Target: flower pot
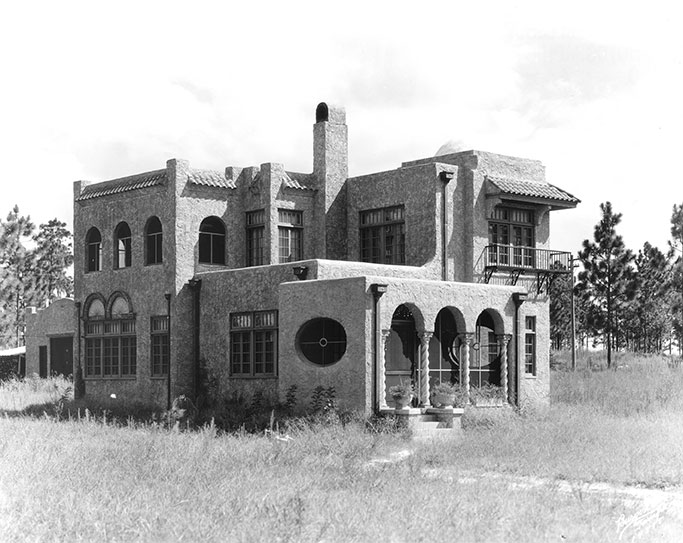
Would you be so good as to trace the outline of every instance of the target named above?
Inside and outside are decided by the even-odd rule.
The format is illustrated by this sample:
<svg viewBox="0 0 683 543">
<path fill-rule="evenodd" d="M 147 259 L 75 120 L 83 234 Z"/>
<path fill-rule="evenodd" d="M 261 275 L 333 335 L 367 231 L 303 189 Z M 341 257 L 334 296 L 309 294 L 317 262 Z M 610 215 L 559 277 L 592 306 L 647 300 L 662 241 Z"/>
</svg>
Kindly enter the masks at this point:
<svg viewBox="0 0 683 543">
<path fill-rule="evenodd" d="M 455 402 L 455 394 L 435 393 L 432 397 L 432 402 L 435 407 L 452 407 Z"/>
<path fill-rule="evenodd" d="M 407 397 L 403 396 L 404 397 L 393 397 L 395 404 L 395 408 L 398 409 L 404 409 L 410 405 L 412 398 L 412 396 Z"/>
</svg>

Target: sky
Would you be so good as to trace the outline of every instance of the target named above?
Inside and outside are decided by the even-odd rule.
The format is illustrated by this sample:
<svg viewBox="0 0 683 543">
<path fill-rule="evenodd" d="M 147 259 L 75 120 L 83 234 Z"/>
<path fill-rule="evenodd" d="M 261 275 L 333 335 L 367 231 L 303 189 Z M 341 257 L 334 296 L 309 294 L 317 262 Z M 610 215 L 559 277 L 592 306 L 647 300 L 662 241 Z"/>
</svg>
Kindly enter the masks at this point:
<svg viewBox="0 0 683 543">
<path fill-rule="evenodd" d="M 52 1 L 3 2 L 0 8 L 0 154 L 4 175 L 0 191 L 0 215 L 5 216 L 15 204 L 38 224 L 56 217 L 72 225 L 74 180 L 96 182 L 162 168 L 169 158 L 184 158 L 197 168 L 220 169 L 279 161 L 290 171 L 312 171 L 312 128 L 316 104 L 323 101 L 345 107 L 349 132 L 349 172 L 351 176 L 397 168 L 404 161 L 433 156 L 443 143 L 453 141 L 461 148 L 539 159 L 546 165 L 546 179 L 582 200 L 576 209 L 551 213 L 551 248 L 577 252 L 600 218 L 599 204 L 608 200 L 623 217 L 618 229 L 628 247 L 636 251 L 647 241 L 666 250 L 673 204 L 683 203 L 683 187 L 675 157 L 683 155 L 683 18 L 674 2 L 471 2 L 445 1 L 246 2 Z"/>
</svg>

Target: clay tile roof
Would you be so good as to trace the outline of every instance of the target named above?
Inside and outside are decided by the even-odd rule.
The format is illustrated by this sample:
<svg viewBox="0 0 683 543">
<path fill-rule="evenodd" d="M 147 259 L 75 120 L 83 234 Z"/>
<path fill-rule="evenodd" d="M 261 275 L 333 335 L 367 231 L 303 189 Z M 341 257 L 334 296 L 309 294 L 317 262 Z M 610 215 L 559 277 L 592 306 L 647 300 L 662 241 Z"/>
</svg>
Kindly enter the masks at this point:
<svg viewBox="0 0 683 543">
<path fill-rule="evenodd" d="M 140 189 L 154 186 L 164 184 L 166 180 L 166 169 L 147 172 L 91 185 L 84 187 L 80 195 L 75 201 L 82 201 L 108 195 Z"/>
<path fill-rule="evenodd" d="M 292 172 L 285 172 L 283 180 L 283 187 L 288 188 L 302 190 L 314 190 L 313 184 L 314 180 L 312 174 L 307 174 Z"/>
<path fill-rule="evenodd" d="M 205 170 L 191 169 L 188 176 L 190 183 L 203 186 L 223 188 L 236 188 L 235 180 L 227 179 L 224 173 L 213 170 Z"/>
<path fill-rule="evenodd" d="M 544 182 L 517 180 L 506 178 L 486 176 L 490 183 L 500 190 L 503 194 L 532 197 L 552 200 L 576 204 L 581 201 L 569 193 L 551 184 Z"/>
</svg>

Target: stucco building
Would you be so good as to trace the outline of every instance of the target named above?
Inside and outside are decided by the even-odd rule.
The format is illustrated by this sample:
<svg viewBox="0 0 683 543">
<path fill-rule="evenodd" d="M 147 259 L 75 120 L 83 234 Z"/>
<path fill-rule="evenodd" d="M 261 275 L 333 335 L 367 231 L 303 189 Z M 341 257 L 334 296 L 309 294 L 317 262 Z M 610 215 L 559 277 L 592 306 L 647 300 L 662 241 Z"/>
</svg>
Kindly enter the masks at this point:
<svg viewBox="0 0 683 543">
<path fill-rule="evenodd" d="M 251 394 L 257 389 L 282 397 L 293 384 L 303 404 L 317 386 L 334 387 L 340 407 L 370 412 L 386 405 L 388 387 L 402 380 L 413 380 L 417 391 L 416 405 L 429 406 L 429 387 L 438 380 L 456 382 L 469 389 L 489 383 L 501 387 L 509 403 L 546 401 L 549 390 L 549 340 L 548 287 L 554 276 L 569 270 L 570 254 L 549 247 L 550 211 L 576 207 L 576 197 L 546 182 L 542 162 L 471 150 L 406 162 L 394 170 L 349 178 L 345 109 L 320 103 L 315 112 L 312 173 L 291 172 L 277 162 L 215 171 L 196 169 L 184 160 L 170 159 L 164 168 L 96 184 L 74 182 L 75 305 L 79 320 L 74 339 L 74 368 L 82 366 L 87 394 L 152 400 L 162 405 L 181 393 L 196 395 L 202 370 L 214 377 L 220 395 Z"/>
</svg>

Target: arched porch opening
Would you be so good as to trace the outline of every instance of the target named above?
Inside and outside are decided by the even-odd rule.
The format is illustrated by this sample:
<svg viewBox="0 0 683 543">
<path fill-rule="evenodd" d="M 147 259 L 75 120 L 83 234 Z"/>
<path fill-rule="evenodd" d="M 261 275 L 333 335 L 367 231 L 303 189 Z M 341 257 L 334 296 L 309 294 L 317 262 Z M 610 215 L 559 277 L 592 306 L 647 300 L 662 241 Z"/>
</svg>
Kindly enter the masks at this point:
<svg viewBox="0 0 683 543">
<path fill-rule="evenodd" d="M 434 325 L 434 334 L 430 341 L 429 350 L 429 383 L 430 389 L 440 383 L 447 383 L 458 385 L 464 382 L 462 359 L 462 350 L 463 342 L 462 335 L 465 331 L 464 321 L 458 311 L 450 308 L 442 308 L 437 315 Z"/>
<path fill-rule="evenodd" d="M 413 382 L 417 368 L 419 340 L 417 334 L 415 318 L 411 309 L 407 305 L 403 304 L 396 308 L 393 314 L 389 334 L 386 340 L 385 375 L 385 404 L 394 404 L 388 392 L 391 387 L 400 383 Z"/>
<path fill-rule="evenodd" d="M 498 338 L 503 334 L 503 326 L 499 315 L 492 310 L 488 309 L 480 314 L 476 322 L 475 336 L 470 359 L 470 387 L 477 388 L 489 385 L 494 386 L 501 386 L 501 355 Z"/>
</svg>

